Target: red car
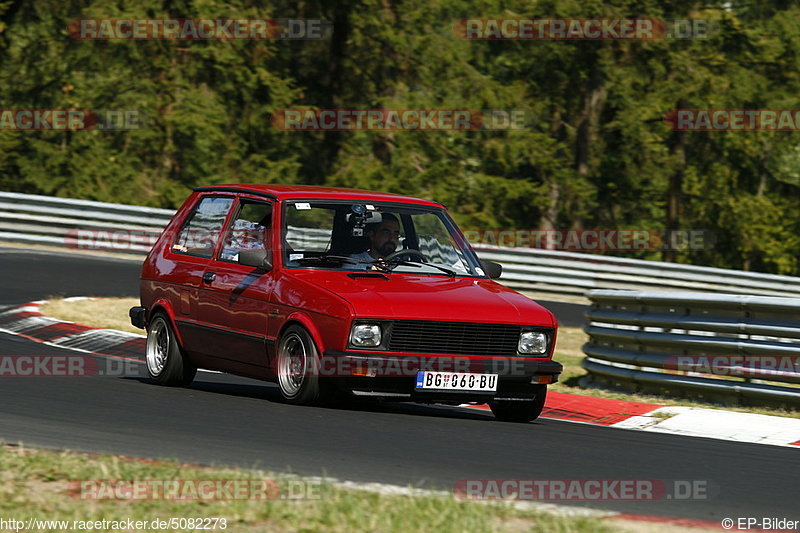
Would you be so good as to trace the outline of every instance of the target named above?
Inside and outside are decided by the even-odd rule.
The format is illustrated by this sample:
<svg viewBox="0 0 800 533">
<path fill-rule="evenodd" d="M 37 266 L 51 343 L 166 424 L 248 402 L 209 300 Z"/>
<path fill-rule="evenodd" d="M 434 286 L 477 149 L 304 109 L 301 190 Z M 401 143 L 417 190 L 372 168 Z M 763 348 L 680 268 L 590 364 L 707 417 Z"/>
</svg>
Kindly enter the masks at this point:
<svg viewBox="0 0 800 533">
<path fill-rule="evenodd" d="M 220 185 L 196 188 L 175 215 L 145 260 L 141 275 L 141 306 L 130 309 L 131 323 L 147 330 L 146 364 L 153 382 L 164 385 L 189 385 L 199 367 L 275 382 L 286 402 L 301 404 L 319 402 L 338 394 L 430 403 L 488 403 L 497 418 L 512 421 L 535 420 L 544 405 L 547 384 L 556 382 L 563 366 L 551 359 L 558 327 L 553 314 L 533 301 L 492 280 L 500 276 L 500 264 L 480 260 L 441 204 L 411 197 L 347 189 L 285 185 Z"/>
</svg>

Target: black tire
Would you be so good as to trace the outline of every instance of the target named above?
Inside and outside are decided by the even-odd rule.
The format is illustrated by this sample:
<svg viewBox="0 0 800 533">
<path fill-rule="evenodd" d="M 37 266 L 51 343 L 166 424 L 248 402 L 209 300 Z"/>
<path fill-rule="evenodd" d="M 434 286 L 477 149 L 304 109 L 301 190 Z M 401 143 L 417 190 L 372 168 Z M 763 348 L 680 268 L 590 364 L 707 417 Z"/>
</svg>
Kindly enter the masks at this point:
<svg viewBox="0 0 800 533">
<path fill-rule="evenodd" d="M 276 365 L 277 381 L 283 400 L 288 403 L 298 405 L 307 405 L 319 402 L 328 396 L 328 388 L 320 376 L 320 364 L 319 353 L 311 336 L 305 328 L 293 324 L 286 328 L 280 338 L 276 351 Z"/>
<path fill-rule="evenodd" d="M 179 346 L 169 320 L 164 313 L 158 312 L 152 317 L 147 327 L 146 354 L 146 365 L 149 377 L 154 384 L 166 386 L 188 386 L 193 380 L 198 369 L 190 362 Z"/>
<path fill-rule="evenodd" d="M 533 400 L 519 401 L 499 401 L 490 403 L 490 407 L 497 420 L 509 422 L 528 423 L 538 418 L 542 411 L 546 400 L 546 385 L 536 385 L 536 395 Z"/>
</svg>

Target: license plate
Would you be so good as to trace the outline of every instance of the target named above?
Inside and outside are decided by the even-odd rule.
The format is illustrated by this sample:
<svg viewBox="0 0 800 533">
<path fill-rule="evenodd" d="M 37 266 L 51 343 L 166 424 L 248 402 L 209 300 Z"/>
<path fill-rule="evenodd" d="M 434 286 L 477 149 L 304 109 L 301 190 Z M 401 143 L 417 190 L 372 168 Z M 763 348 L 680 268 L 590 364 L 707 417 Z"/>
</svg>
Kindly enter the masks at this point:
<svg viewBox="0 0 800 533">
<path fill-rule="evenodd" d="M 497 387 L 497 374 L 440 372 L 422 371 L 417 373 L 416 389 L 421 390 L 425 389 L 442 390 L 467 391 L 482 391 L 489 392 L 496 391 Z"/>
</svg>

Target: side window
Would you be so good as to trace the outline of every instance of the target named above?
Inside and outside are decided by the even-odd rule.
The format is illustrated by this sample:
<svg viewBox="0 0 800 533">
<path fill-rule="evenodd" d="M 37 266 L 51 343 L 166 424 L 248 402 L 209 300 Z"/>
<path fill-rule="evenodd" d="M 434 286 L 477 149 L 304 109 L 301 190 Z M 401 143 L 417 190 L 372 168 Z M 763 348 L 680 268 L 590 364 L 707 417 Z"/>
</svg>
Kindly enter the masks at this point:
<svg viewBox="0 0 800 533">
<path fill-rule="evenodd" d="M 270 238 L 272 226 L 272 205 L 267 203 L 244 200 L 226 232 L 223 246 L 218 259 L 222 261 L 229 261 L 234 262 L 238 261 L 240 250 L 265 250 L 270 253 Z"/>
<path fill-rule="evenodd" d="M 225 220 L 234 201 L 232 198 L 216 197 L 206 197 L 199 202 L 179 233 L 172 247 L 173 252 L 207 258 L 211 258 Z"/>
</svg>

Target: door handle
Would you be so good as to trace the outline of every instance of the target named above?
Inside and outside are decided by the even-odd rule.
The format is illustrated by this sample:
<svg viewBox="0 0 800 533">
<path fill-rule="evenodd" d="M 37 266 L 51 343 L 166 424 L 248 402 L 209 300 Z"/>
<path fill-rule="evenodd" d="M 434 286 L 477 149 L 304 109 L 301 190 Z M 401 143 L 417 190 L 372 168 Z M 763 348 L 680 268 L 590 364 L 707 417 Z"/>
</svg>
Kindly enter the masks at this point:
<svg viewBox="0 0 800 533">
<path fill-rule="evenodd" d="M 209 283 L 213 282 L 216 276 L 217 275 L 213 272 L 205 272 L 202 277 L 202 281 L 205 283 Z"/>
</svg>

